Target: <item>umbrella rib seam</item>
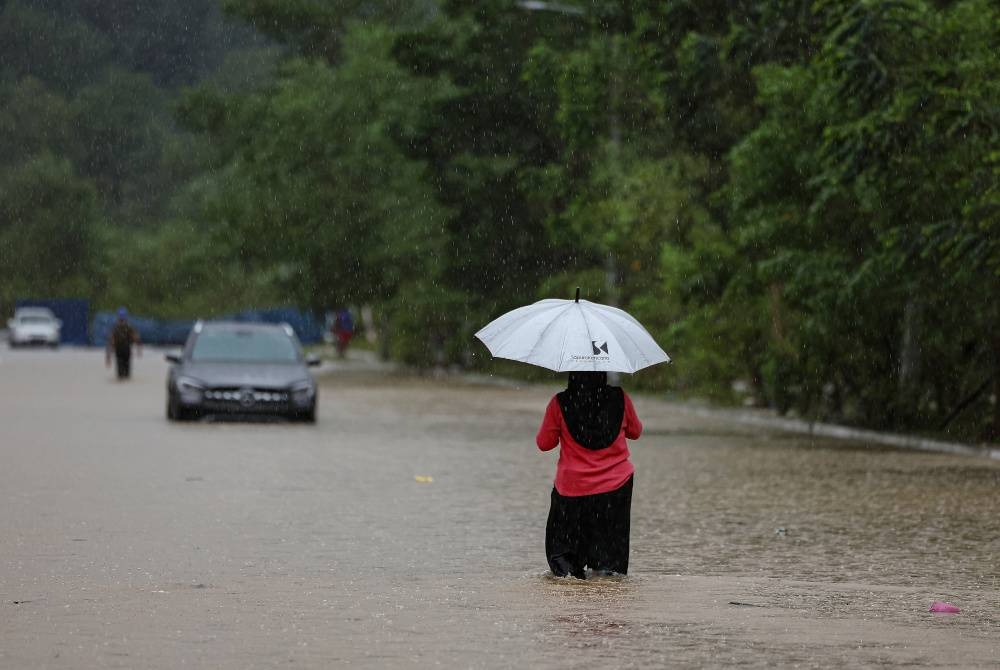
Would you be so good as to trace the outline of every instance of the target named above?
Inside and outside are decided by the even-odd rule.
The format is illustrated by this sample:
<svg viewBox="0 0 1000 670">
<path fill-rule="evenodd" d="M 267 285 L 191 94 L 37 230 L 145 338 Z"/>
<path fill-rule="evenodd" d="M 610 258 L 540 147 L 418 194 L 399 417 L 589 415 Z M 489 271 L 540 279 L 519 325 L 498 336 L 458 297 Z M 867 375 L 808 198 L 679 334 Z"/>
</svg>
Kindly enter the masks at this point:
<svg viewBox="0 0 1000 670">
<path fill-rule="evenodd" d="M 653 364 L 649 357 L 644 353 L 642 349 L 636 341 L 626 329 L 622 328 L 621 331 L 628 340 L 631 343 L 647 365 L 642 367 L 647 367 Z M 658 344 L 657 345 L 654 339 L 653 342 L 666 357 L 666 354 Z M 635 323 L 638 323 L 637 319 Z M 636 368 L 637 370 L 642 368 Z"/>
<path fill-rule="evenodd" d="M 532 314 L 528 311 L 529 307 L 519 308 L 526 310 L 525 314 L 517 316 L 508 323 L 505 324 L 505 328 L 508 332 L 508 335 L 502 340 L 497 342 L 494 346 L 494 348 L 499 349 L 503 348 L 514 336 L 517 327 L 522 323 L 538 316 Z"/>
<path fill-rule="evenodd" d="M 534 304 L 517 309 L 495 320 L 475 334 L 487 347 L 494 356 L 524 362 L 562 372 L 570 370 L 602 370 L 632 373 L 659 362 L 669 362 L 670 358 L 636 319 L 620 308 L 581 301 L 544 300 Z M 594 325 L 599 326 L 603 335 L 613 346 L 615 354 L 598 360 L 600 351 L 593 356 L 585 355 L 582 346 L 590 353 L 590 347 L 597 347 L 594 337 Z M 549 341 L 548 337 L 559 337 L 561 341 Z M 577 340 L 586 336 L 588 344 Z M 602 349 L 607 350 L 607 344 L 600 344 Z"/>
<path fill-rule="evenodd" d="M 621 331 L 624 336 L 628 341 L 628 342 L 634 346 L 637 352 L 642 358 L 643 362 L 647 364 L 647 365 L 651 363 L 649 358 L 645 354 L 642 349 L 626 329 L 622 328 Z M 637 367 L 636 369 L 642 369 Z"/>
<path fill-rule="evenodd" d="M 584 323 L 587 333 L 587 337 L 589 341 L 593 344 L 593 336 L 589 321 L 588 321 L 586 312 L 581 308 L 580 313 Z M 592 361 L 592 366 L 596 372 L 597 367 L 596 361 Z"/>
<path fill-rule="evenodd" d="M 535 343 L 524 358 L 529 358 L 537 349 L 543 340 L 545 335 L 556 322 L 558 318 L 558 314 L 544 327 Z M 560 314 L 565 312 L 568 309 L 572 308 L 573 303 L 565 306 L 563 310 L 561 310 Z M 561 367 L 561 361 L 560 363 L 560 369 Z"/>
</svg>

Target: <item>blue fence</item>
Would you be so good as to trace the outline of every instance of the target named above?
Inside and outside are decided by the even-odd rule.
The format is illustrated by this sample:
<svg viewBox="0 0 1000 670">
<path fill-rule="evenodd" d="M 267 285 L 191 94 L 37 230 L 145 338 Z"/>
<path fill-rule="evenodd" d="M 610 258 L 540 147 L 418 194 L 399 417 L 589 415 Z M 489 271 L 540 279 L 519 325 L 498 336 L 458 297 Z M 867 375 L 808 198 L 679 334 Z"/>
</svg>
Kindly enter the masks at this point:
<svg viewBox="0 0 1000 670">
<path fill-rule="evenodd" d="M 88 336 L 89 312 L 89 302 L 84 299 L 17 299 L 15 303 L 15 309 L 22 307 L 44 307 L 50 309 L 53 313 L 62 323 L 60 338 L 62 343 L 71 344 L 86 345 L 91 340 Z"/>
<path fill-rule="evenodd" d="M 229 320 L 241 322 L 276 323 L 286 323 L 292 327 L 300 341 L 304 344 L 313 344 L 322 340 L 323 326 L 310 312 L 305 312 L 292 307 L 280 307 L 258 310 L 247 310 L 220 320 Z"/>
<path fill-rule="evenodd" d="M 287 323 L 292 327 L 300 341 L 306 345 L 321 341 L 323 332 L 322 324 L 318 322 L 312 314 L 290 307 L 275 308 L 244 311 L 212 320 L 252 323 Z M 143 343 L 155 345 L 183 345 L 196 320 L 160 320 L 136 316 L 129 316 L 129 321 L 138 331 Z M 91 343 L 103 347 L 117 318 L 114 312 L 98 312 L 94 318 L 91 330 Z"/>
<path fill-rule="evenodd" d="M 143 343 L 153 345 L 179 345 L 184 343 L 195 321 L 191 320 L 160 320 L 144 317 L 130 315 L 128 319 L 131 324 L 138 332 Z M 116 314 L 111 312 L 98 312 L 94 318 L 91 329 L 93 345 L 104 346 L 107 342 L 112 329 L 117 319 Z"/>
</svg>

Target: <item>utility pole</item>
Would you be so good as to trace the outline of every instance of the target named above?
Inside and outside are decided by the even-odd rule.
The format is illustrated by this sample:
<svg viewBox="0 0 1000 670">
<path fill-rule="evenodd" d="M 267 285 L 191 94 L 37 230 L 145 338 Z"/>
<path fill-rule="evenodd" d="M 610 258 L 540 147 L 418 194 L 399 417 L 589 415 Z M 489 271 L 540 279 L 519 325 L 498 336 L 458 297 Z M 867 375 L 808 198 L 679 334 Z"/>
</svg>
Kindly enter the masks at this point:
<svg viewBox="0 0 1000 670">
<path fill-rule="evenodd" d="M 620 97 L 620 83 L 617 68 L 619 53 L 618 41 L 614 35 L 608 35 L 610 42 L 610 55 L 611 59 L 609 101 L 609 127 L 610 155 L 616 180 L 620 171 L 622 138 L 621 126 L 618 109 Z M 587 10 L 578 6 L 542 0 L 519 0 L 515 5 L 529 11 L 542 11 L 576 17 L 583 17 L 587 15 Z M 607 249 L 604 263 L 605 275 L 605 303 L 618 307 L 619 299 L 617 288 L 618 284 L 618 263 L 613 250 Z"/>
<path fill-rule="evenodd" d="M 621 157 L 622 135 L 619 115 L 620 87 L 617 64 L 619 56 L 618 40 L 616 34 L 609 34 L 605 37 L 610 40 L 609 97 L 609 127 L 610 159 L 612 163 L 614 177 L 617 183 L 621 167 Z M 618 263 L 613 249 L 607 248 L 604 262 L 605 303 L 617 307 L 620 301 L 618 293 Z M 519 0 L 516 6 L 529 11 L 544 11 L 576 17 L 583 17 L 588 14 L 584 8 L 557 2 L 551 2 L 543 0 Z M 611 372 L 607 375 L 609 383 L 615 385 L 620 384 L 620 373 Z M 613 225 L 616 230 L 619 226 Z"/>
</svg>

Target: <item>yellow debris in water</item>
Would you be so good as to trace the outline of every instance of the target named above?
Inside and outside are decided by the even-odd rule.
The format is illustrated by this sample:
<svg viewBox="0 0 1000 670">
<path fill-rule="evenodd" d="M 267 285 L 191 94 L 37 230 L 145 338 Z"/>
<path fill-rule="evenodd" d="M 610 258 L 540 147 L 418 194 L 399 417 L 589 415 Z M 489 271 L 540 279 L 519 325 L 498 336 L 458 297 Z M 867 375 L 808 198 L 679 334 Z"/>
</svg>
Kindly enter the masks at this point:
<svg viewBox="0 0 1000 670">
<path fill-rule="evenodd" d="M 423 483 L 433 483 L 433 477 L 426 475 L 415 475 L 414 478 L 416 482 Z"/>
</svg>

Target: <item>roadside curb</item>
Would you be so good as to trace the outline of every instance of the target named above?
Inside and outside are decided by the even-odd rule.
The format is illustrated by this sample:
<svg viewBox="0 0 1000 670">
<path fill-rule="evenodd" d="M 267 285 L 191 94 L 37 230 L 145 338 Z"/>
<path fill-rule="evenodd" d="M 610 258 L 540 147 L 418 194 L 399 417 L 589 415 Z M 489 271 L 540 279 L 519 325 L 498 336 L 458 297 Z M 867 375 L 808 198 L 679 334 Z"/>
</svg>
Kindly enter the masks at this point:
<svg viewBox="0 0 1000 670">
<path fill-rule="evenodd" d="M 1000 445 L 985 445 L 979 446 L 903 434 L 887 433 L 835 424 L 808 421 L 768 415 L 767 410 L 751 411 L 691 404 L 675 400 L 665 400 L 673 409 L 696 416 L 767 428 L 780 431 L 926 452 L 951 454 L 991 459 L 1000 461 Z M 372 352 L 350 352 L 347 361 L 325 360 L 314 374 L 321 376 L 343 371 L 396 372 L 409 370 L 407 366 L 379 360 Z M 466 383 L 504 388 L 521 388 L 535 383 L 498 376 L 464 372 L 440 371 L 430 374 L 430 378 L 445 378 L 460 379 Z"/>
<path fill-rule="evenodd" d="M 761 415 L 753 412 L 704 407 L 694 407 L 680 403 L 671 403 L 680 410 L 698 416 L 729 420 L 736 423 L 761 426 L 782 431 L 876 444 L 914 450 L 989 458 L 995 460 L 1000 460 L 1000 447 L 984 445 L 978 446 L 961 443 L 938 440 L 903 434 L 886 433 L 840 425 Z"/>
</svg>

